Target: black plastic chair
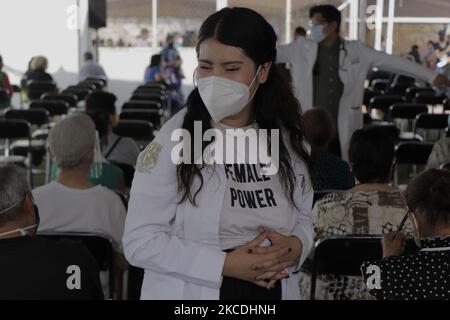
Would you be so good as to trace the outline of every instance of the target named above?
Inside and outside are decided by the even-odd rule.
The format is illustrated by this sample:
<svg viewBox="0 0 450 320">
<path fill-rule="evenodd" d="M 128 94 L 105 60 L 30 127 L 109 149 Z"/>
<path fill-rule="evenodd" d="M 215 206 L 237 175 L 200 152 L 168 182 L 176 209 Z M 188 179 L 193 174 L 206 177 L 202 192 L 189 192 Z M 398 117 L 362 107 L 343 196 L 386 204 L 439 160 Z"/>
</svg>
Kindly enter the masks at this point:
<svg viewBox="0 0 450 320">
<path fill-rule="evenodd" d="M 78 99 L 76 95 L 71 93 L 46 93 L 41 96 L 41 100 L 63 101 L 68 103 L 70 107 L 76 107 L 77 105 Z"/>
<path fill-rule="evenodd" d="M 31 141 L 27 140 L 18 140 L 12 143 L 10 147 L 13 154 L 25 157 L 31 152 L 31 162 L 34 167 L 39 166 L 42 162 L 43 159 L 46 154 L 46 141 L 41 139 L 31 139 Z M 44 109 L 35 108 L 37 109 L 23 110 L 8 109 L 5 114 L 5 119 L 14 120 L 24 120 L 28 122 L 32 125 L 40 126 L 45 126 L 49 124 L 49 112 Z"/>
<path fill-rule="evenodd" d="M 408 87 L 405 93 L 406 100 L 409 102 L 413 102 L 417 93 L 420 92 L 434 92 L 433 88 L 429 87 L 421 87 L 412 86 Z"/>
<path fill-rule="evenodd" d="M 27 95 L 29 100 L 39 99 L 44 93 L 51 92 L 55 92 L 57 91 L 56 84 L 55 82 L 51 80 L 47 81 L 43 80 L 28 80 L 27 83 Z"/>
<path fill-rule="evenodd" d="M 368 126 L 377 130 L 379 130 L 388 135 L 393 139 L 396 141 L 398 141 L 400 133 L 400 131 L 396 125 L 394 123 L 390 122 L 374 122 L 373 124 Z"/>
<path fill-rule="evenodd" d="M 442 137 L 442 131 L 446 129 L 448 125 L 448 119 L 449 115 L 447 114 L 434 114 L 422 113 L 418 115 L 417 114 L 415 124 L 414 133 L 416 134 L 418 129 L 425 130 L 438 130 L 440 131 L 440 135 L 438 136 Z"/>
<path fill-rule="evenodd" d="M 92 91 L 96 91 L 97 89 L 97 84 L 90 82 L 82 82 L 78 83 L 75 87 L 81 88 L 85 88 Z"/>
<path fill-rule="evenodd" d="M 370 86 L 371 89 L 375 91 L 383 91 L 383 92 L 387 90 L 390 84 L 390 80 L 388 79 L 376 79 L 374 80 L 373 80 Z"/>
<path fill-rule="evenodd" d="M 154 132 L 153 134 L 154 129 L 153 125 L 149 122 L 144 120 L 120 120 L 117 124 L 113 129 L 113 132 L 120 136 L 129 137 L 137 141 L 142 141 L 147 142 L 139 146 L 142 150 L 144 146 L 143 145 L 154 139 Z"/>
<path fill-rule="evenodd" d="M 379 90 L 376 91 L 371 89 L 372 88 L 366 88 L 364 91 L 363 104 L 367 107 L 369 107 L 371 98 L 375 97 L 376 96 L 383 96 L 384 92 Z"/>
<path fill-rule="evenodd" d="M 407 103 L 400 103 L 394 104 L 390 107 L 389 112 L 389 118 L 393 121 L 400 119 L 401 120 L 407 120 L 409 128 L 406 130 L 413 130 L 413 123 L 417 115 L 423 113 L 427 113 L 429 108 L 424 104 L 415 104 L 405 102 Z M 399 137 L 400 141 L 423 141 L 422 137 L 416 133 L 407 131 L 401 132 Z"/>
<path fill-rule="evenodd" d="M 428 91 L 421 91 L 416 93 L 414 100 L 414 102 L 418 103 L 422 103 L 433 106 L 432 107 L 432 112 L 434 112 L 434 106 L 442 104 L 446 98 L 446 96 L 442 94 L 439 94 L 433 91 L 434 92 Z"/>
<path fill-rule="evenodd" d="M 361 265 L 367 261 L 378 260 L 382 258 L 381 236 L 343 236 L 339 237 L 328 237 L 316 242 L 313 255 L 311 278 L 310 299 L 315 300 L 316 280 L 318 275 L 326 274 L 351 276 L 362 276 L 361 269 Z M 405 250 L 405 254 L 416 252 L 418 249 L 412 241 L 408 241 Z"/>
<path fill-rule="evenodd" d="M 164 83 L 151 81 L 152 82 L 148 82 L 143 85 L 141 85 L 136 89 L 145 88 L 159 88 L 165 90 L 167 90 L 167 85 L 165 84 Z"/>
<path fill-rule="evenodd" d="M 431 153 L 433 147 L 433 143 L 415 142 L 402 142 L 395 147 L 395 154 L 393 166 L 394 182 L 395 185 L 398 185 L 398 165 L 404 165 L 425 166 Z"/>
<path fill-rule="evenodd" d="M 35 100 L 30 103 L 29 109 L 33 109 L 37 108 L 40 109 L 44 109 L 48 111 L 51 117 L 64 115 L 68 113 L 69 108 L 69 104 L 67 102 L 59 100 Z"/>
<path fill-rule="evenodd" d="M 0 163 L 12 163 L 24 167 L 28 168 L 28 177 L 32 186 L 31 165 L 27 165 L 27 160 L 30 161 L 31 157 L 30 150 L 26 157 L 18 155 L 11 155 L 11 145 L 15 140 L 22 139 L 26 139 L 30 145 L 31 143 L 31 126 L 29 122 L 21 119 L 0 119 L 0 139 L 5 140 L 4 145 L 4 152 L 3 156 L 0 156 Z"/>
<path fill-rule="evenodd" d="M 378 109 L 382 111 L 385 114 L 386 118 L 389 111 L 390 106 L 397 103 L 405 102 L 405 100 L 403 96 L 397 95 L 388 95 L 384 96 L 376 96 L 371 98 L 370 101 L 369 106 L 370 110 L 373 109 Z"/>
<path fill-rule="evenodd" d="M 404 96 L 406 92 L 406 91 L 411 85 L 408 83 L 403 83 L 399 82 L 401 83 L 392 84 L 387 88 L 386 93 L 390 95 L 400 95 Z"/>
<path fill-rule="evenodd" d="M 130 109 L 137 110 L 161 110 L 162 108 L 162 104 L 157 102 L 151 101 L 136 101 L 130 100 L 132 101 L 125 102 L 122 107 L 122 110 L 126 110 Z"/>
<path fill-rule="evenodd" d="M 133 95 L 138 94 L 149 94 L 166 95 L 167 93 L 167 91 L 163 89 L 155 87 L 142 87 L 144 88 L 139 88 L 133 91 Z"/>
<path fill-rule="evenodd" d="M 69 86 L 69 87 L 65 89 L 62 93 L 69 93 L 73 94 L 77 96 L 78 101 L 84 100 L 86 96 L 92 92 L 94 91 L 88 88 L 75 86 Z"/>
<path fill-rule="evenodd" d="M 120 117 L 119 115 L 120 120 L 145 120 L 151 122 L 154 127 L 156 128 L 160 128 L 161 124 L 161 118 L 162 116 L 159 110 L 152 110 L 126 109 L 121 112 Z"/>
<path fill-rule="evenodd" d="M 150 101 L 158 103 L 165 107 L 167 106 L 167 101 L 166 97 L 159 94 L 147 93 L 137 93 L 133 95 L 130 100 L 135 101 Z"/>
<path fill-rule="evenodd" d="M 38 236 L 44 238 L 55 241 L 62 240 L 62 239 L 80 242 L 86 247 L 96 260 L 101 271 L 108 271 L 109 279 L 109 295 L 111 299 L 114 298 L 115 279 L 114 258 L 115 254 L 113 248 L 112 241 L 104 236 L 100 235 L 85 233 L 38 233 Z"/>
</svg>

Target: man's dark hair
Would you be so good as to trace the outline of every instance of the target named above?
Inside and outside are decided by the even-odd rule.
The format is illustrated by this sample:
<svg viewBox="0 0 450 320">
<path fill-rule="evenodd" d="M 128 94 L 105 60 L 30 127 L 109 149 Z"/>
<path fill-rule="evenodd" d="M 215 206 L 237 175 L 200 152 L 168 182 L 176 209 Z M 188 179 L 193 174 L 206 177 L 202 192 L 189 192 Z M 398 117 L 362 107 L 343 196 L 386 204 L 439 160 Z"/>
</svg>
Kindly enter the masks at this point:
<svg viewBox="0 0 450 320">
<path fill-rule="evenodd" d="M 94 123 L 99 136 L 99 138 L 101 138 L 106 135 L 108 134 L 109 114 L 104 111 L 96 109 L 92 110 L 85 113 L 91 118 Z"/>
<path fill-rule="evenodd" d="M 330 114 L 327 110 L 320 108 L 313 108 L 303 113 L 303 123 L 306 137 L 314 149 L 326 149 L 331 140 L 333 139 L 335 130 L 334 128 L 335 126 L 333 122 L 332 118 Z"/>
<path fill-rule="evenodd" d="M 405 197 L 409 210 L 422 216 L 429 227 L 442 226 L 449 226 L 450 222 L 450 171 L 447 170 L 431 169 L 422 173 L 413 179 L 409 184 L 405 193 Z"/>
<path fill-rule="evenodd" d="M 306 36 L 306 31 L 303 27 L 299 26 L 295 29 L 295 34 L 297 34 L 301 36 Z"/>
<path fill-rule="evenodd" d="M 351 138 L 349 150 L 349 159 L 351 163 L 353 173 L 360 183 L 369 183 L 374 182 L 383 183 L 387 183 L 390 178 L 391 169 L 394 157 L 394 140 L 390 134 L 382 127 L 378 127 L 374 126 L 358 130 L 354 132 Z"/>
<path fill-rule="evenodd" d="M 87 112 L 98 110 L 108 113 L 110 115 L 116 115 L 116 108 L 115 103 L 117 99 L 115 95 L 111 93 L 103 91 L 95 91 L 87 96 L 85 99 L 85 107 Z"/>
<path fill-rule="evenodd" d="M 336 21 L 337 27 L 336 32 L 339 33 L 340 31 L 341 17 L 341 13 L 335 6 L 331 5 L 316 5 L 318 6 L 313 6 L 310 10 L 309 14 L 309 18 L 311 18 L 317 13 L 321 14 L 321 15 L 328 23 Z"/>
</svg>

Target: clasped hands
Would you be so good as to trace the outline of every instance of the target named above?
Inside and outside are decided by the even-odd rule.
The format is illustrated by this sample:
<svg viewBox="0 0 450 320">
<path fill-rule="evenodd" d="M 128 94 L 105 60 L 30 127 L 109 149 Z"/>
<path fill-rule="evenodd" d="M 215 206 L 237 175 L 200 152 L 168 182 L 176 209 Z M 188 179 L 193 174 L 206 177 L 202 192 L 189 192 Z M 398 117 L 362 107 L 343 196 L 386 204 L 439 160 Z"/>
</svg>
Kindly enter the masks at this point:
<svg viewBox="0 0 450 320">
<path fill-rule="evenodd" d="M 265 230 L 262 226 L 257 230 L 261 233 L 257 237 L 245 245 L 237 248 L 226 255 L 223 271 L 223 275 L 251 282 L 261 287 L 269 289 L 274 288 L 276 281 L 290 277 L 284 270 L 287 268 L 297 265 L 302 252 L 302 242 L 295 236 L 286 236 L 277 232 Z M 270 240 L 271 245 L 267 247 L 258 247 L 266 239 Z"/>
</svg>

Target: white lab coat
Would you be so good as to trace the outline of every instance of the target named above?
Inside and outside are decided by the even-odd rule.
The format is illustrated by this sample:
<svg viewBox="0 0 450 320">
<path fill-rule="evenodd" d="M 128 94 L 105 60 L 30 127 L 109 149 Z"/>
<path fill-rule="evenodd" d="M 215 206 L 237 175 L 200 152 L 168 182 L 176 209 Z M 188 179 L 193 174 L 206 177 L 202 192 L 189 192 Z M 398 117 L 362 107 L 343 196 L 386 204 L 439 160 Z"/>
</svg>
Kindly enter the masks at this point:
<svg viewBox="0 0 450 320">
<path fill-rule="evenodd" d="M 340 101 L 337 123 L 340 141 L 341 150 L 343 158 L 347 160 L 347 153 L 351 136 L 354 131 L 363 127 L 363 116 L 361 109 L 364 93 L 364 83 L 368 72 L 373 66 L 385 70 L 410 76 L 425 81 L 432 82 L 437 75 L 430 70 L 412 61 L 369 48 L 360 42 L 343 40 L 339 53 L 339 76 L 343 84 L 343 91 Z M 301 37 L 295 41 L 286 45 L 279 46 L 277 50 L 277 62 L 290 63 L 295 93 L 300 102 L 303 113 L 313 107 L 313 69 L 317 58 L 318 44 L 305 37 Z"/>
<path fill-rule="evenodd" d="M 140 170 L 139 159 L 131 190 L 131 195 L 123 240 L 125 256 L 131 264 L 146 269 L 140 299 L 219 299 L 225 253 L 221 251 L 219 240 L 219 225 L 226 185 L 225 171 L 217 165 L 213 174 L 212 165 L 203 169 L 204 185 L 196 200 L 197 208 L 188 201 L 178 205 L 176 167 L 171 160 L 171 148 L 177 143 L 169 141 L 173 130 L 181 127 L 186 111 L 182 110 L 164 125 L 154 141 L 162 146 L 157 160 L 153 157 L 147 157 L 145 163 L 153 163 L 150 170 Z M 296 183 L 294 198 L 299 209 L 293 215 L 291 235 L 296 235 L 303 243 L 303 252 L 298 266 L 289 268 L 290 277 L 282 280 L 282 299 L 300 299 L 297 274 L 291 274 L 298 269 L 307 256 L 313 244 L 311 210 L 313 195 L 310 179 L 303 161 L 296 158 L 292 161 L 295 174 L 304 183 Z M 198 186 L 199 179 L 195 179 L 193 187 L 195 191 Z"/>
</svg>

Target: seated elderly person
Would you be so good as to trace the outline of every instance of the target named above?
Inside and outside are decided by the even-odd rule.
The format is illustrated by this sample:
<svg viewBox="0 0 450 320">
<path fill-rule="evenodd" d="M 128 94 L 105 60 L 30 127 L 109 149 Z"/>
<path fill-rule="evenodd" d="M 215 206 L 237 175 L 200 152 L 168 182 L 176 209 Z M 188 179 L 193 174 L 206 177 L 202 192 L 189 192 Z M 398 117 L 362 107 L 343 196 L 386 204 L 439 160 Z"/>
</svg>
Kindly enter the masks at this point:
<svg viewBox="0 0 450 320">
<path fill-rule="evenodd" d="M 126 212 L 125 208 L 120 198 L 112 191 L 102 186 L 93 184 L 88 181 L 88 173 L 93 162 L 96 133 L 94 124 L 90 117 L 84 114 L 79 113 L 68 117 L 55 124 L 50 131 L 48 139 L 50 154 L 55 160 L 60 171 L 57 180 L 33 190 L 33 194 L 41 213 L 41 221 L 38 231 L 40 233 L 63 232 L 78 232 L 98 234 L 111 239 L 116 252 L 118 273 L 127 267 L 122 252 L 121 238 L 123 234 Z"/>
<path fill-rule="evenodd" d="M 414 236 L 417 245 L 421 248 L 419 252 L 407 255 L 401 256 L 405 249 L 406 235 L 402 232 L 392 232 L 384 236 L 382 243 L 383 253 L 383 260 L 366 262 L 362 266 L 362 273 L 366 283 L 370 285 L 369 292 L 378 299 L 413 300 L 435 299 L 450 300 L 450 271 L 449 267 L 450 255 L 450 171 L 435 169 L 431 169 L 414 178 L 408 186 L 406 192 L 406 200 L 409 208 L 408 217 L 414 227 Z M 379 270 L 379 280 L 375 279 L 374 270 Z"/>
<path fill-rule="evenodd" d="M 334 125 L 331 115 L 327 110 L 319 108 L 314 108 L 307 111 L 303 114 L 303 120 L 306 137 L 311 145 L 312 174 L 313 186 L 315 191 L 328 190 L 345 190 L 354 186 L 355 182 L 347 163 L 330 152 L 328 150 L 329 145 L 333 139 L 336 131 Z"/>
<path fill-rule="evenodd" d="M 92 164 L 88 174 L 88 181 L 95 185 L 101 185 L 109 189 L 124 194 L 128 193 L 125 183 L 124 175 L 121 169 L 104 158 L 100 150 L 95 151 L 96 162 Z M 107 139 L 107 134 L 108 120 L 109 116 L 105 113 L 100 111 L 95 111 L 87 113 L 93 121 L 101 144 Z M 51 167 L 50 180 L 57 180 L 58 172 L 57 166 L 53 163 Z"/>
<path fill-rule="evenodd" d="M 53 241 L 34 236 L 39 225 L 39 216 L 38 209 L 34 202 L 25 171 L 12 165 L 0 166 L 0 285 L 0 300 L 11 299 L 49 299 L 53 300 L 70 299 L 103 299 L 103 294 L 100 283 L 99 272 L 96 261 L 82 244 L 65 240 Z M 68 268 L 75 265 L 82 270 L 79 274 L 79 281 L 69 278 L 76 274 Z"/>
<path fill-rule="evenodd" d="M 400 190 L 389 185 L 390 173 L 394 155 L 394 141 L 382 128 L 371 127 L 355 131 L 350 141 L 349 158 L 351 169 L 358 182 L 356 186 L 344 192 L 328 194 L 315 203 L 312 213 L 316 240 L 329 236 L 361 235 L 381 235 L 394 230 L 401 222 L 407 210 L 406 202 Z M 316 299 L 344 300 L 349 299 L 367 299 L 367 292 L 361 277 L 324 275 L 317 278 Z M 309 292 L 309 277 L 301 277 L 305 297 Z M 407 223 L 406 228 L 407 232 L 412 233 L 411 225 Z"/>
<path fill-rule="evenodd" d="M 136 163 L 140 151 L 135 141 L 128 137 L 122 137 L 113 133 L 113 128 L 117 122 L 117 112 L 115 104 L 117 99 L 115 95 L 108 92 L 98 91 L 90 94 L 86 97 L 85 102 L 86 111 L 89 112 L 101 111 L 107 113 L 109 116 L 108 128 L 106 137 L 102 142 L 102 153 L 107 160 L 113 163 L 125 164 L 134 167 Z"/>
</svg>

